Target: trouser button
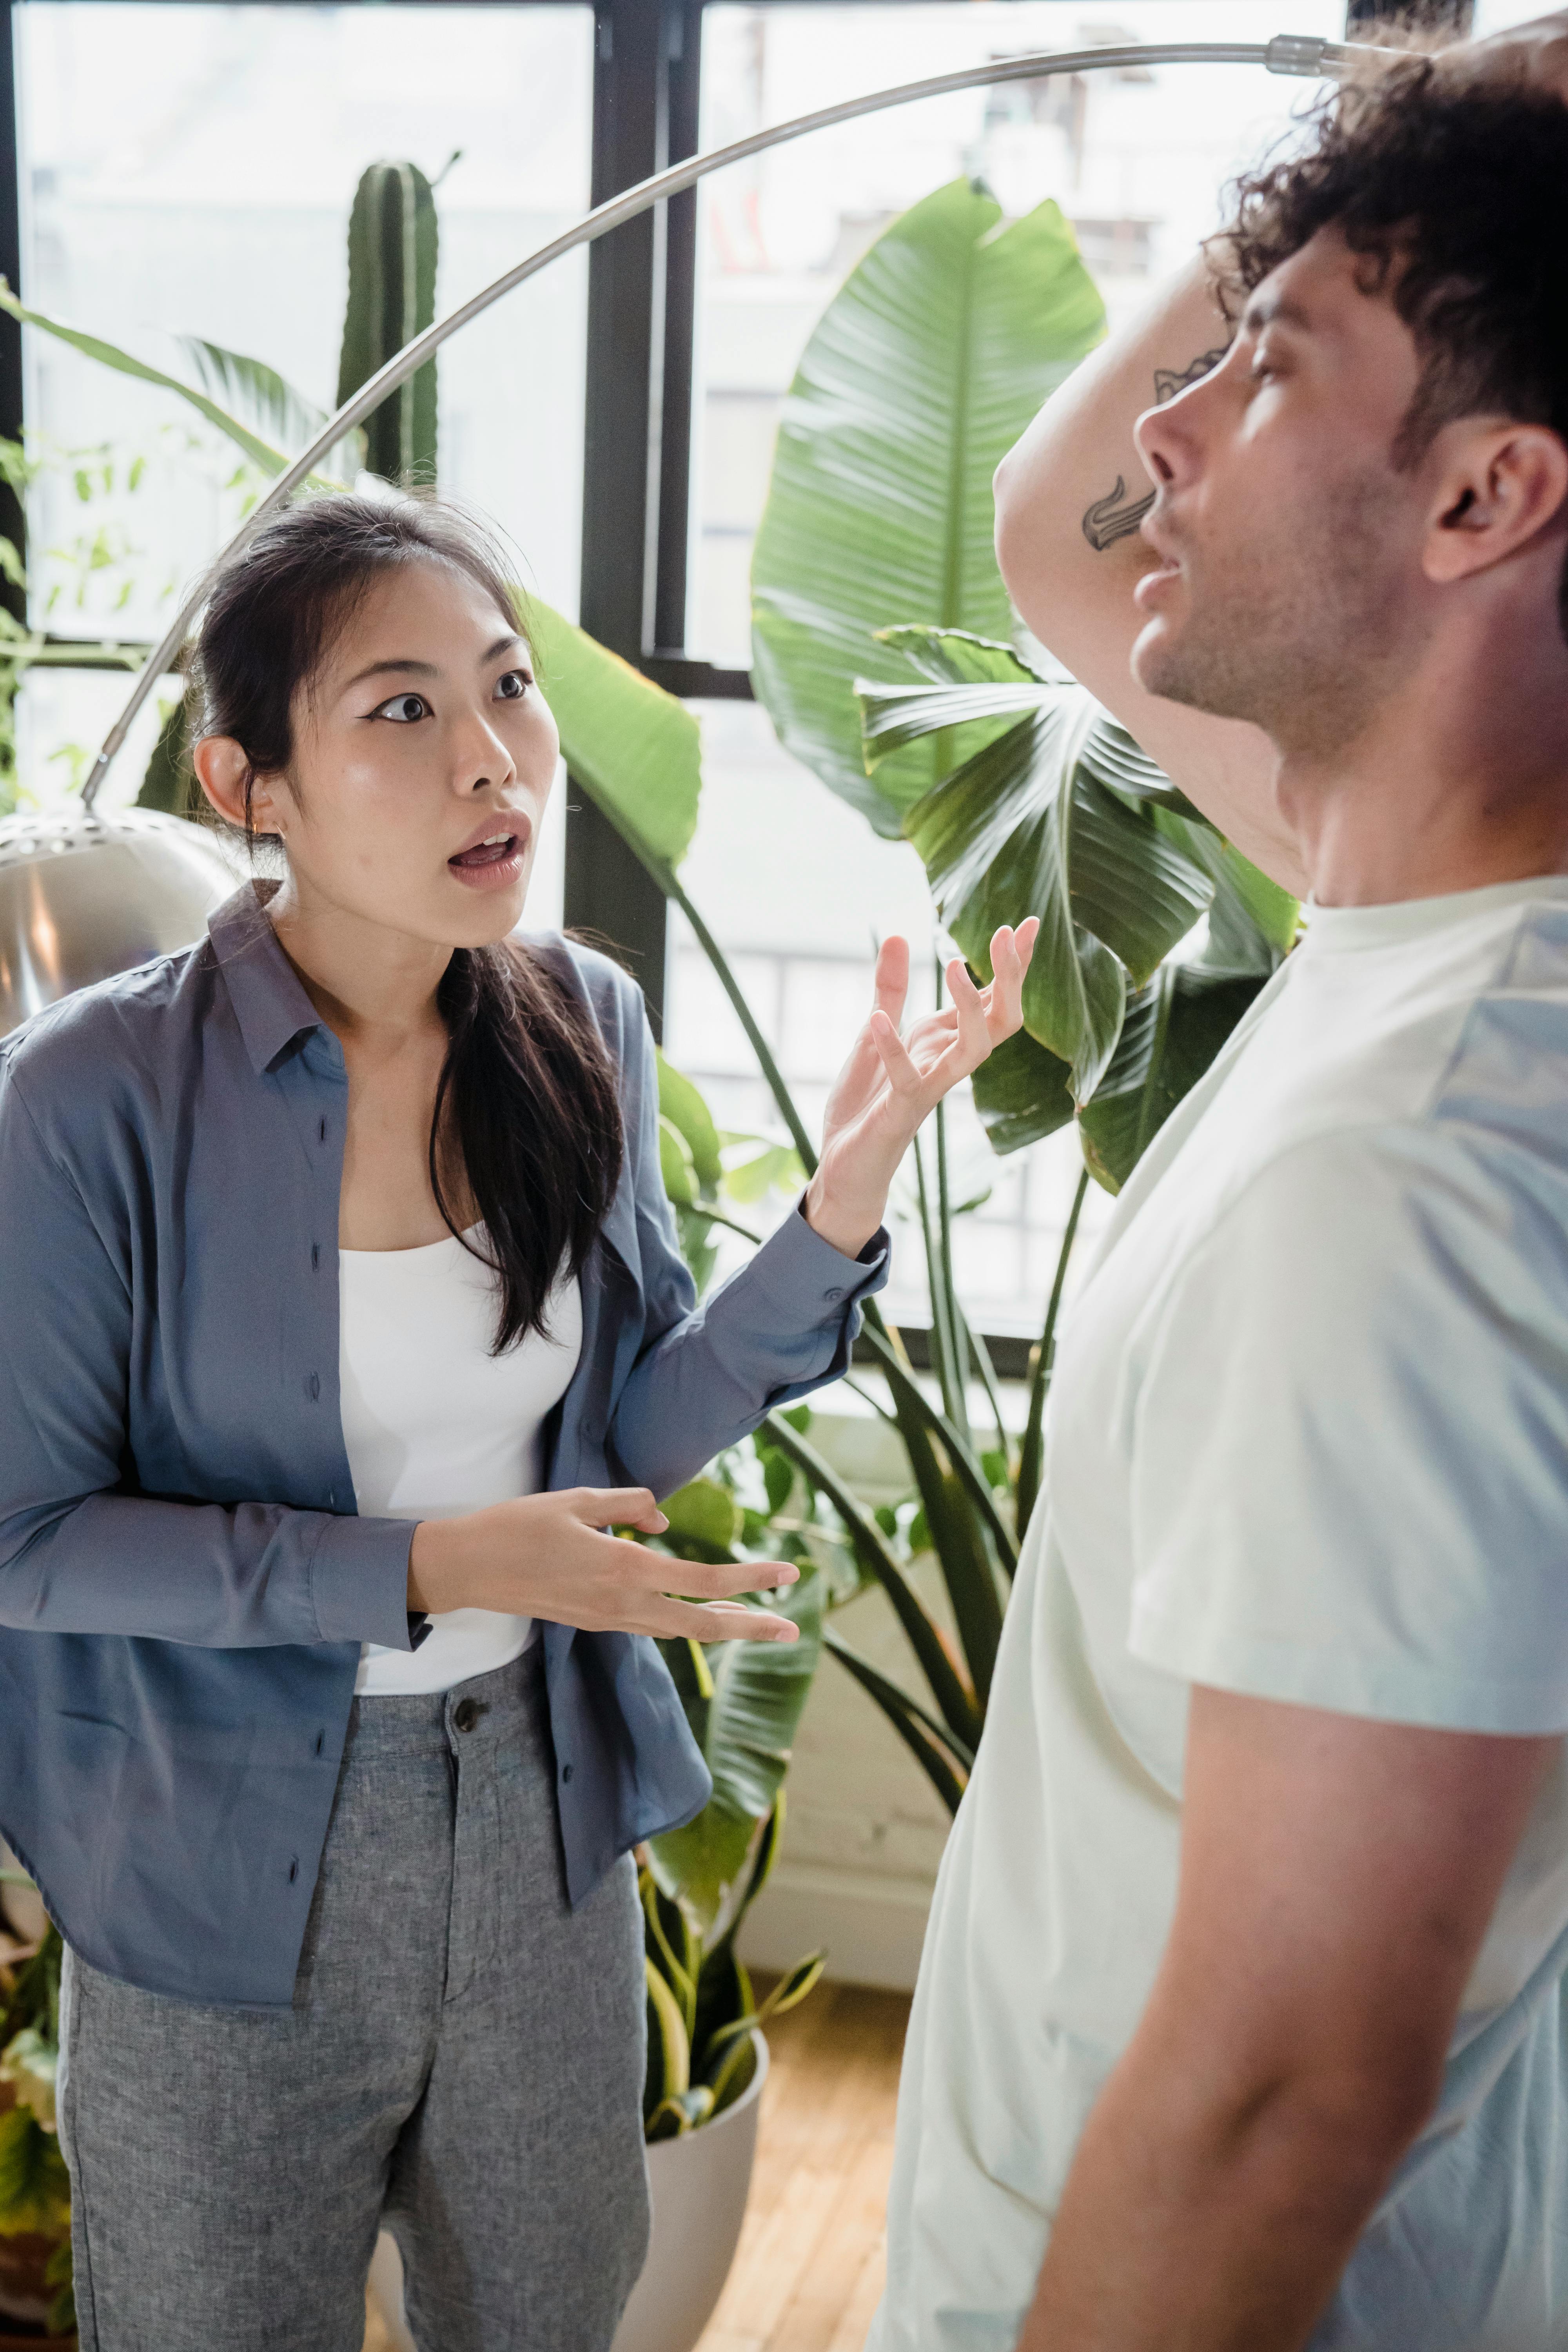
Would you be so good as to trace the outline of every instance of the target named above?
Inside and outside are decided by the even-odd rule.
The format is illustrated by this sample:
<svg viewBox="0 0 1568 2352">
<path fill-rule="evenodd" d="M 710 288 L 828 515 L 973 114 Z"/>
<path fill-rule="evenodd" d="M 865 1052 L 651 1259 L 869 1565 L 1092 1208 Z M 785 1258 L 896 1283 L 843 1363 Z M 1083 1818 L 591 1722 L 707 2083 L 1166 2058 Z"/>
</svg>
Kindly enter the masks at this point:
<svg viewBox="0 0 1568 2352">
<path fill-rule="evenodd" d="M 472 1730 L 487 1710 L 481 1703 L 471 1697 L 464 1697 L 453 1709 L 452 1720 L 456 1730 L 465 1734 Z"/>
</svg>

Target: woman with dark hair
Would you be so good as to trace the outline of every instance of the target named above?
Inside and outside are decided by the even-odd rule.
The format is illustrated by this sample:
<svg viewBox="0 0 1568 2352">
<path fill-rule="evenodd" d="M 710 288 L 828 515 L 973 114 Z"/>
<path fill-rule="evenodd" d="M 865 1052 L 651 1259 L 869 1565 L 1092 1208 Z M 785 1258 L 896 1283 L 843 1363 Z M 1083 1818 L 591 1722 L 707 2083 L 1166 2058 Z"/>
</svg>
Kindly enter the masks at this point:
<svg viewBox="0 0 1568 2352">
<path fill-rule="evenodd" d="M 759 1574 L 683 1564 L 676 1600 L 665 1558 L 607 1531 L 663 1527 L 656 1501 L 783 1403 L 843 1371 L 864 1297 L 886 1278 L 886 1188 L 925 1111 L 1016 1027 L 1035 926 L 997 932 L 991 988 L 950 967 L 953 1007 L 900 1034 L 908 949 L 883 948 L 872 1013 L 827 1103 L 822 1162 L 796 1212 L 699 1310 L 662 1194 L 654 1053 L 637 989 L 607 960 L 557 935 L 516 935 L 559 749 L 502 565 L 481 530 L 437 502 L 326 496 L 283 511 L 213 579 L 193 671 L 196 775 L 221 817 L 280 853 L 282 881 L 247 883 L 212 919 L 206 941 L 60 1002 L 0 1046 L 0 1827 L 31 1868 L 68 1943 L 60 2093 L 83 2352 L 358 2352 L 366 2265 L 384 2220 L 404 2252 L 412 2329 L 435 2352 L 594 2352 L 608 2345 L 647 2242 L 640 2112 L 644 1995 L 632 1845 L 699 1811 L 710 1783 L 652 1637 L 793 1639 L 788 1620 L 736 1600 Z"/>
</svg>

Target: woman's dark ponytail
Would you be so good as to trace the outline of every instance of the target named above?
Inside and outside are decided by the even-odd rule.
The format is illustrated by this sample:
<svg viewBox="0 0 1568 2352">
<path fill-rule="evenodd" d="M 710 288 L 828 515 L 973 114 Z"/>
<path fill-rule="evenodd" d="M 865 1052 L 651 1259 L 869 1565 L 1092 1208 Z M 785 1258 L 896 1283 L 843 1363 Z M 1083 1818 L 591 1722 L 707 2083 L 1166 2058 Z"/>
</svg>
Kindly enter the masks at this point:
<svg viewBox="0 0 1568 2352">
<path fill-rule="evenodd" d="M 429 1140 L 430 1181 L 444 1219 L 460 1238 L 451 1197 L 458 1174 L 485 1226 L 501 1291 L 494 1352 L 507 1349 L 531 1330 L 546 1331 L 550 1296 L 562 1276 L 579 1275 L 619 1181 L 624 1146 L 616 1073 L 589 1015 L 547 959 L 514 938 L 489 947 L 456 950 L 437 993 L 450 1041 L 438 1084 Z M 488 593 L 509 623 L 527 624 L 499 551 L 480 526 L 452 506 L 426 497 L 325 494 L 282 509 L 213 576 L 190 672 L 192 738 L 220 733 L 237 740 L 247 756 L 246 837 L 254 776 L 286 772 L 292 755 L 297 698 L 315 680 L 339 631 L 379 576 L 408 561 L 437 562 L 460 570 Z"/>
</svg>

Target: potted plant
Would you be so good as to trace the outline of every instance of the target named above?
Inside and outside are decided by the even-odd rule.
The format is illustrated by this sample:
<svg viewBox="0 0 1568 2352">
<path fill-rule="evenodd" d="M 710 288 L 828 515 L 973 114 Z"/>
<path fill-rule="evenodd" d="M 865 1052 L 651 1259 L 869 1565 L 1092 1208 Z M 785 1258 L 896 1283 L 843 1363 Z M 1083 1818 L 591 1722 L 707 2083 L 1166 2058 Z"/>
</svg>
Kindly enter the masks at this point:
<svg viewBox="0 0 1568 2352">
<path fill-rule="evenodd" d="M 55 2081 L 58 2058 L 60 1937 L 43 1914 L 30 1880 L 18 1870 L 0 1872 L 0 1885 L 16 1890 L 0 1916 L 0 1928 L 20 1928 L 25 1940 L 0 1933 L 0 2352 L 20 2352 L 43 2341 L 75 2343 L 75 2317 L 71 2289 L 69 2184 L 56 2133 Z"/>
</svg>

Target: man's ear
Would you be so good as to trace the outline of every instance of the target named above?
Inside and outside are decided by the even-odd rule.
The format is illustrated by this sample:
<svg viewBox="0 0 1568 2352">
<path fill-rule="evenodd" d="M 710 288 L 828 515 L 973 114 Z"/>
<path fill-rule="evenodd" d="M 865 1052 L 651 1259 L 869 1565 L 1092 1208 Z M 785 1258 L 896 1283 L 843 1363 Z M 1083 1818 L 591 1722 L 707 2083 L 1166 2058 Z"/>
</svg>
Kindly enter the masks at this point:
<svg viewBox="0 0 1568 2352">
<path fill-rule="evenodd" d="M 201 738 L 192 749 L 193 768 L 207 801 L 233 825 L 243 830 L 246 824 L 246 786 L 252 774 L 248 758 L 237 740 L 218 734 Z M 283 829 L 278 822 L 280 778 L 258 774 L 251 782 L 250 815 L 252 829 L 258 835 L 280 835 Z"/>
<path fill-rule="evenodd" d="M 1453 583 L 1478 573 L 1525 550 L 1543 530 L 1568 526 L 1568 444 L 1549 427 L 1514 423 L 1492 425 L 1464 419 L 1440 432 L 1428 462 L 1435 462 L 1436 490 L 1423 554 L 1424 574 L 1436 585 Z"/>
</svg>

